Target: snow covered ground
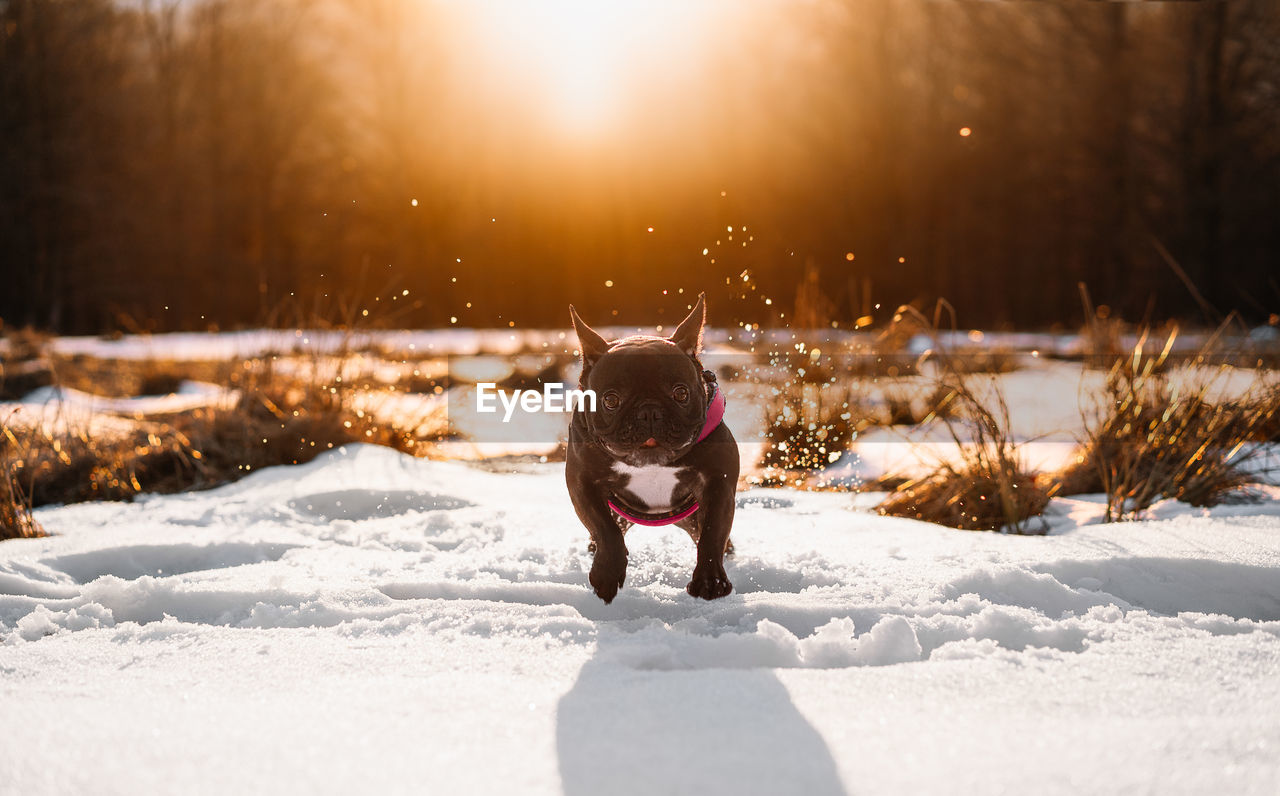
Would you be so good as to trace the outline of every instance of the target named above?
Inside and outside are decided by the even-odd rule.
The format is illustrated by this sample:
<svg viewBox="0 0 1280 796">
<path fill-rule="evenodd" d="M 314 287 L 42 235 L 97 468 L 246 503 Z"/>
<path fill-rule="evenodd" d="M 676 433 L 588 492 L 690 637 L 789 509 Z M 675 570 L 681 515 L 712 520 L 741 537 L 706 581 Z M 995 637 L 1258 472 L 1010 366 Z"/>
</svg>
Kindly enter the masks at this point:
<svg viewBox="0 0 1280 796">
<path fill-rule="evenodd" d="M 572 329 L 452 328 L 444 329 L 343 330 L 321 329 L 270 330 L 257 329 L 229 332 L 195 332 L 129 335 L 114 337 L 58 337 L 53 342 L 53 351 L 66 356 L 84 355 L 110 359 L 164 359 L 187 358 L 221 360 L 289 351 L 320 353 L 374 348 L 389 352 L 427 352 L 468 355 L 482 353 L 511 353 L 573 343 Z M 960 330 L 914 335 L 907 346 L 913 356 L 940 345 L 951 349 L 978 344 L 992 350 L 1034 351 L 1038 354 L 1077 358 L 1088 349 L 1088 341 L 1079 333 L 1042 333 Z M 822 329 L 797 332 L 787 328 L 761 329 L 758 324 L 753 328 L 707 328 L 703 341 L 714 352 L 739 350 L 743 345 L 788 346 L 799 336 L 815 344 L 819 336 L 824 342 L 850 346 L 873 345 L 884 329 L 857 331 Z M 1239 348 L 1275 345 L 1278 337 L 1274 327 L 1262 326 L 1241 337 L 1233 336 L 1219 338 Z M 1196 352 L 1210 336 L 1205 332 L 1183 332 L 1173 341 L 1172 350 L 1179 353 Z M 601 326 L 596 328 L 609 339 L 637 333 L 655 334 L 653 327 Z M 1155 334 L 1144 341 L 1147 350 L 1160 351 L 1167 339 Z M 1128 333 L 1115 341 L 1128 350 L 1140 342 L 1138 337 Z M 8 341 L 0 338 L 0 353 L 5 353 Z"/>
<path fill-rule="evenodd" d="M 52 338 L 46 345 L 59 356 L 185 362 L 224 362 L 243 357 L 268 357 L 270 373 L 291 376 L 312 384 L 369 382 L 353 396 L 353 406 L 397 427 L 429 438 L 449 427 L 463 436 L 440 446 L 444 457 L 470 460 L 509 455 L 551 455 L 560 450 L 567 435 L 568 415 L 534 415 L 506 425 L 493 416 L 458 409 L 475 405 L 470 380 L 500 381 L 516 372 L 535 373 L 547 366 L 547 355 L 571 355 L 577 343 L 571 329 L 454 329 L 422 330 L 250 330 L 235 332 Z M 1024 466 L 1049 473 L 1075 462 L 1087 420 L 1099 410 L 1105 372 L 1053 357 L 1080 357 L 1087 342 L 1075 334 L 949 332 L 911 337 L 899 355 L 912 359 L 941 344 L 957 351 L 1005 352 L 1020 363 L 1011 373 L 969 376 L 968 384 L 992 406 L 996 387 L 1008 403 L 1011 430 Z M 707 328 L 704 364 L 724 374 L 720 384 L 729 400 L 726 418 L 740 444 L 749 471 L 761 460 L 768 422 L 769 397 L 779 384 L 791 380 L 798 360 L 783 358 L 771 367 L 755 351 L 793 355 L 799 337 L 822 343 L 835 358 L 869 356 L 881 332 L 863 331 Z M 221 386 L 186 380 L 176 395 L 109 398 L 62 388 L 42 388 L 0 406 L 0 422 L 99 438 L 129 434 L 146 415 L 234 404 L 240 393 Z M 919 477 L 933 470 L 940 461 L 956 461 L 959 451 L 942 423 L 915 426 L 870 427 L 858 434 L 850 452 L 822 473 L 822 482 L 858 487 L 884 477 Z M 884 415 L 887 400 L 909 398 L 916 416 L 923 417 L 934 383 L 924 376 L 851 379 L 851 398 L 857 412 Z M 1183 369 L 1172 374 L 1173 386 L 1205 381 L 1210 398 L 1238 398 L 1258 381 L 1254 369 L 1214 368 Z M 405 391 L 411 375 L 425 379 L 461 378 L 444 394 Z M 1205 343 L 1202 333 L 1177 336 L 1173 348 L 1184 353 Z M 1279 471 L 1280 453 L 1249 464 L 1265 474 Z M 653 328 L 608 327 L 607 336 L 659 332 Z M 1256 345 L 1272 345 L 1266 327 L 1254 334 Z M 564 371 L 566 384 L 576 384 L 576 367 Z M 921 373 L 931 373 L 937 363 L 920 362 Z"/>
<path fill-rule="evenodd" d="M 1019 537 L 964 532 L 869 514 L 869 496 L 759 489 L 741 494 L 729 571 L 735 594 L 710 604 L 684 595 L 693 546 L 678 529 L 638 529 L 630 534 L 631 566 L 625 590 L 607 607 L 588 588 L 585 536 L 564 493 L 562 464 L 531 465 L 503 474 L 356 445 L 298 467 L 270 469 L 215 491 L 39 510 L 36 516 L 54 537 L 0 544 L 0 793 L 274 792 L 553 793 L 1205 793 L 1275 793 L 1280 764 L 1280 500 L 1199 510 L 1163 503 L 1148 522 L 1098 526 L 1089 499 L 1053 504 L 1051 536 Z"/>
</svg>

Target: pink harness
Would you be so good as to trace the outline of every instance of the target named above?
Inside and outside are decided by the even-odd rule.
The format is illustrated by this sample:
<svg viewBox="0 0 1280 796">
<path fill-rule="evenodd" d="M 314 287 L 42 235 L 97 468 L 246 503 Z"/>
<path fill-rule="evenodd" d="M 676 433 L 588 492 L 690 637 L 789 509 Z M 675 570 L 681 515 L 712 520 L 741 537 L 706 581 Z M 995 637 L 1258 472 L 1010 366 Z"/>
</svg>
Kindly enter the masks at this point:
<svg viewBox="0 0 1280 796">
<path fill-rule="evenodd" d="M 633 523 L 645 526 L 662 526 L 672 524 L 691 516 L 699 509 L 698 501 L 693 501 L 690 505 L 671 514 L 659 516 L 648 515 L 640 516 L 625 510 L 612 500 L 606 501 L 612 511 L 620 517 Z M 712 383 L 713 393 L 705 421 L 697 442 L 705 440 L 723 421 L 726 403 L 723 393 Z"/>
</svg>

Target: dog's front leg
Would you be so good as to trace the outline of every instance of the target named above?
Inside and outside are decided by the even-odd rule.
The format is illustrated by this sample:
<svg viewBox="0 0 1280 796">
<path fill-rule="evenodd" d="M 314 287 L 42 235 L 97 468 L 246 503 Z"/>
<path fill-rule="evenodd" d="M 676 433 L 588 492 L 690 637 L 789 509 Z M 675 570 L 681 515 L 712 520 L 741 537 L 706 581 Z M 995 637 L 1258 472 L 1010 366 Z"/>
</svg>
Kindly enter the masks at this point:
<svg viewBox="0 0 1280 796">
<path fill-rule="evenodd" d="M 728 595 L 733 589 L 725 571 L 723 561 L 728 544 L 735 510 L 735 493 L 736 481 L 726 476 L 708 484 L 704 492 L 700 513 L 701 528 L 697 543 L 697 560 L 691 580 L 685 589 L 690 595 L 708 600 L 716 599 Z"/>
<path fill-rule="evenodd" d="M 595 485 L 582 479 L 570 487 L 571 498 L 579 518 L 589 531 L 594 547 L 594 557 L 589 579 L 596 594 L 606 603 L 611 602 L 625 581 L 628 556 L 622 531 L 609 508 L 605 497 Z"/>
</svg>

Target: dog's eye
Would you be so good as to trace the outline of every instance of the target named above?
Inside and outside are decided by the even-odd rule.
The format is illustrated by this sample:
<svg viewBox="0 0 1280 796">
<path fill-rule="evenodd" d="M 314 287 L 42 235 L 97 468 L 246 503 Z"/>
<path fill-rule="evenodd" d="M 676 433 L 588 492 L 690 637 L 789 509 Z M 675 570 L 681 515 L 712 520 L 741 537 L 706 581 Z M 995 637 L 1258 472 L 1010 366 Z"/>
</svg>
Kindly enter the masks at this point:
<svg viewBox="0 0 1280 796">
<path fill-rule="evenodd" d="M 603 398 L 603 404 L 605 408 L 612 411 L 617 409 L 620 404 L 620 397 L 615 393 L 606 393 Z"/>
<path fill-rule="evenodd" d="M 688 387 L 682 384 L 679 384 L 674 387 L 672 391 L 672 395 L 677 402 L 683 403 L 687 401 L 689 397 L 689 391 Z"/>
</svg>

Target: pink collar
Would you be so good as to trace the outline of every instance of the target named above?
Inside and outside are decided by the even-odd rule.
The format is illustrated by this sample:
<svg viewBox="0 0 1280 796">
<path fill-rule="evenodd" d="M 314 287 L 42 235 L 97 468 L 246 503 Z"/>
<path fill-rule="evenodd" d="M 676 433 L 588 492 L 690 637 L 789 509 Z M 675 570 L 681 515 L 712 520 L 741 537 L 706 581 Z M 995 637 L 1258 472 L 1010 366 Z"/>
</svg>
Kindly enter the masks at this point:
<svg viewBox="0 0 1280 796">
<path fill-rule="evenodd" d="M 716 385 L 712 383 L 713 395 L 707 410 L 706 420 L 698 438 L 698 443 L 704 440 L 722 423 L 726 407 L 726 401 L 723 394 Z"/>
<path fill-rule="evenodd" d="M 613 500 L 606 501 L 612 511 L 620 517 L 635 524 L 653 527 L 673 524 L 694 514 L 699 508 L 698 502 L 694 501 L 686 507 L 666 515 L 639 515 L 624 510 Z M 726 401 L 723 394 L 713 382 L 712 386 L 713 395 L 708 406 L 706 418 L 697 442 L 703 441 L 722 423 L 726 407 Z"/>
</svg>

